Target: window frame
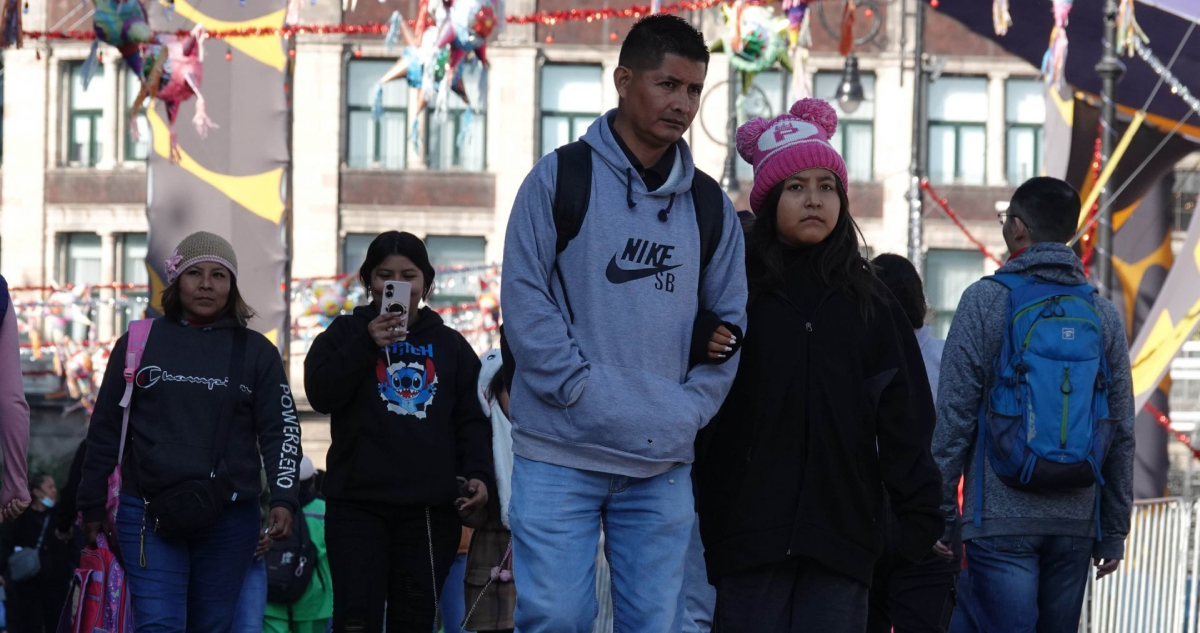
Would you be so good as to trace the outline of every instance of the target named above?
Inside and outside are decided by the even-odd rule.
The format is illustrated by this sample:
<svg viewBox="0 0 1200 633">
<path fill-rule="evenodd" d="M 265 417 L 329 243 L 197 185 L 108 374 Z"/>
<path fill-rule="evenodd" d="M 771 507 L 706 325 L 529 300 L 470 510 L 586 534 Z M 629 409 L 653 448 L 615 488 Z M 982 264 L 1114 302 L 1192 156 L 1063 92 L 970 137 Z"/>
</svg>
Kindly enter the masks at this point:
<svg viewBox="0 0 1200 633">
<path fill-rule="evenodd" d="M 153 153 L 153 144 L 152 135 L 135 143 L 131 138 L 131 125 L 129 115 L 133 108 L 132 102 L 136 97 L 141 88 L 140 81 L 131 68 L 122 61 L 119 66 L 122 70 L 121 98 L 122 110 L 122 118 L 117 128 L 122 132 L 123 140 L 121 144 L 121 161 L 128 163 L 139 163 L 147 161 Z M 146 156 L 142 157 L 134 156 L 133 148 L 144 143 L 146 147 Z M 148 119 L 147 110 L 143 109 L 138 116 L 138 121 L 145 120 L 147 129 L 150 127 Z M 151 100 L 148 107 L 154 107 Z M 138 125 L 134 121 L 132 125 Z"/>
<path fill-rule="evenodd" d="M 573 135 L 578 123 L 583 122 L 585 127 L 604 114 L 601 103 L 601 110 L 594 112 L 549 110 L 544 107 L 544 72 L 547 67 L 573 67 L 599 69 L 600 73 L 598 84 L 603 92 L 604 69 L 602 65 L 597 63 L 577 62 L 546 62 L 538 68 L 538 92 L 537 97 L 538 105 L 538 159 L 555 150 L 551 147 L 549 151 L 543 151 L 545 140 L 545 123 L 548 118 L 566 118 L 570 130 L 569 134 Z M 572 142 L 579 137 L 571 138 L 566 142 Z"/>
<path fill-rule="evenodd" d="M 66 90 L 66 115 L 65 119 L 66 131 L 65 137 L 67 142 L 64 162 L 66 166 L 90 168 L 96 168 L 101 160 L 100 151 L 102 140 L 99 128 L 104 118 L 104 108 L 96 109 L 75 109 L 76 96 L 74 86 L 75 72 L 81 73 L 85 62 L 81 60 L 73 60 L 63 64 L 65 70 L 62 74 Z M 72 159 L 72 152 L 76 144 L 76 120 L 88 119 L 90 123 L 90 136 L 88 144 L 88 161 Z M 99 72 L 93 72 L 92 81 L 104 78 L 103 65 L 97 65 Z"/>
<path fill-rule="evenodd" d="M 1016 130 L 1025 130 L 1033 132 L 1034 145 L 1033 164 L 1032 174 L 1029 178 L 1035 177 L 1041 174 L 1043 166 L 1043 136 L 1044 125 L 1028 123 L 1006 123 L 1005 136 L 1005 173 L 1007 181 L 1012 185 L 1016 186 L 1028 178 L 1014 178 L 1014 174 L 1009 172 L 1010 163 L 1014 150 L 1011 142 L 1011 133 Z"/>
<path fill-rule="evenodd" d="M 459 171 L 475 173 L 488 171 L 487 148 L 487 140 L 488 120 L 486 111 L 475 110 L 474 116 L 484 118 L 481 126 L 482 142 L 481 150 L 483 161 L 478 169 L 464 167 L 462 163 L 462 149 L 457 140 L 461 132 L 462 115 L 466 112 L 468 108 L 458 107 L 449 107 L 446 112 L 446 119 L 435 123 L 435 118 L 432 113 L 427 113 L 425 129 L 425 146 L 427 150 L 427 166 L 430 171 Z M 453 147 L 450 165 L 446 166 L 440 165 L 440 156 L 432 151 L 433 145 L 432 140 L 436 133 L 441 133 L 441 126 L 447 124 L 453 124 Z M 434 131 L 435 125 L 439 130 Z"/>
<path fill-rule="evenodd" d="M 341 160 L 349 169 L 364 170 L 403 171 L 408 169 L 409 122 L 408 115 L 409 87 L 406 80 L 396 80 L 403 82 L 405 93 L 405 106 L 391 106 L 384 104 L 382 108 L 382 116 L 378 118 L 373 116 L 373 106 L 369 104 L 364 105 L 352 104 L 349 90 L 351 66 L 357 62 L 395 62 L 386 58 L 364 57 L 348 59 L 345 65 L 345 80 L 346 88 L 343 92 L 343 127 L 346 137 L 343 154 Z M 353 113 L 366 113 L 373 128 L 373 146 L 365 166 L 352 166 L 350 160 L 353 141 L 350 124 Z M 386 166 L 381 157 L 382 152 L 383 124 L 388 114 L 400 114 L 404 122 L 404 141 L 400 150 L 400 165 L 394 168 Z"/>
<path fill-rule="evenodd" d="M 931 162 L 932 152 L 926 150 L 926 159 L 925 172 L 935 184 L 945 184 L 975 186 L 985 186 L 987 180 L 986 131 L 986 123 L 942 121 L 928 121 L 926 145 L 928 147 L 932 138 L 934 129 L 940 127 L 953 129 L 955 136 L 954 179 L 949 182 L 944 181 L 934 182 L 932 178 Z M 973 183 L 963 182 L 963 133 L 964 129 L 978 129 L 984 137 L 985 149 L 983 160 L 983 178 L 981 182 Z"/>
<path fill-rule="evenodd" d="M 842 116 L 836 102 L 832 101 L 832 95 L 822 95 L 817 87 L 823 77 L 832 77 L 841 82 L 841 72 L 833 70 L 819 70 L 812 75 L 812 85 L 814 97 L 825 100 L 839 112 L 838 128 L 833 136 L 831 143 L 847 165 L 848 178 L 853 171 L 850 167 L 859 157 L 847 155 L 847 146 L 846 141 L 849 135 L 845 132 L 852 128 L 857 129 L 868 129 L 870 133 L 870 152 L 865 158 L 868 176 L 865 180 L 855 180 L 851 177 L 851 182 L 875 182 L 874 161 L 875 146 L 874 127 L 877 113 L 873 112 L 869 118 L 851 118 L 852 115 Z M 878 79 L 875 73 L 868 71 L 860 74 L 861 79 L 870 78 L 870 94 L 865 95 L 871 103 L 877 103 L 875 89 Z M 864 81 L 864 91 L 866 86 Z"/>
</svg>

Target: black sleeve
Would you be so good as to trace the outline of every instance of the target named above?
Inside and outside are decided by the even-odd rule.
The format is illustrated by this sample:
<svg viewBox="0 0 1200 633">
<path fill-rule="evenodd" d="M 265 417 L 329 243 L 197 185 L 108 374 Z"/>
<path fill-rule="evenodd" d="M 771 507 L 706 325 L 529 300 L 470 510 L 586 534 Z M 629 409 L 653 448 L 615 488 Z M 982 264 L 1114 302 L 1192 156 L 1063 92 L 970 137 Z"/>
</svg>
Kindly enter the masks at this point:
<svg viewBox="0 0 1200 633">
<path fill-rule="evenodd" d="M 254 394 L 254 419 L 263 464 L 267 473 L 271 496 L 270 507 L 287 507 L 295 517 L 300 509 L 297 499 L 299 467 L 302 456 L 301 449 L 301 432 L 293 396 L 277 349 L 260 335 L 251 335 L 256 337 L 260 351 L 257 355 Z"/>
<path fill-rule="evenodd" d="M 900 552 L 905 558 L 915 561 L 925 556 L 943 531 L 943 515 L 941 509 L 941 478 L 930 449 L 936 418 L 934 405 L 919 346 L 910 324 L 893 299 L 876 305 L 883 312 L 875 317 L 873 326 L 879 358 L 875 376 L 869 382 L 882 384 L 877 407 L 877 436 L 882 478 L 900 527 Z"/>
<path fill-rule="evenodd" d="M 61 503 L 56 506 L 55 528 L 62 532 L 70 532 L 75 521 L 77 512 L 77 495 L 81 479 L 87 444 L 86 440 L 79 445 L 71 464 L 67 481 L 59 496 Z"/>
<path fill-rule="evenodd" d="M 120 404 L 125 388 L 124 371 L 128 334 L 121 337 L 115 345 L 110 357 L 98 395 L 85 442 L 87 446 L 77 496 L 77 506 L 83 513 L 84 522 L 102 521 L 104 517 L 104 509 L 107 498 L 106 486 L 107 478 L 117 464 L 123 414 Z"/>
<path fill-rule="evenodd" d="M 496 494 L 494 482 L 494 468 L 492 456 L 491 436 L 492 432 L 490 419 L 483 412 L 477 393 L 481 362 L 465 339 L 456 333 L 458 348 L 457 373 L 455 380 L 456 399 L 452 416 L 456 436 L 457 456 L 457 472 L 467 479 L 479 479 L 489 486 L 489 494 Z"/>
<path fill-rule="evenodd" d="M 352 320 L 359 317 L 342 316 L 337 318 L 326 331 L 317 336 L 305 359 L 305 394 L 314 410 L 326 414 L 349 406 L 353 400 L 358 384 L 374 370 L 374 365 L 379 349 L 367 330 L 357 331 Z"/>
<path fill-rule="evenodd" d="M 708 310 L 701 310 L 698 314 L 694 323 L 689 356 L 689 366 L 694 366 L 702 364 L 723 364 L 735 355 L 740 349 L 743 343 L 743 330 L 737 325 L 720 319 L 716 313 Z M 708 355 L 708 345 L 716 329 L 723 324 L 734 336 L 736 340 L 732 347 L 732 351 L 728 353 L 724 359 L 711 359 Z"/>
</svg>

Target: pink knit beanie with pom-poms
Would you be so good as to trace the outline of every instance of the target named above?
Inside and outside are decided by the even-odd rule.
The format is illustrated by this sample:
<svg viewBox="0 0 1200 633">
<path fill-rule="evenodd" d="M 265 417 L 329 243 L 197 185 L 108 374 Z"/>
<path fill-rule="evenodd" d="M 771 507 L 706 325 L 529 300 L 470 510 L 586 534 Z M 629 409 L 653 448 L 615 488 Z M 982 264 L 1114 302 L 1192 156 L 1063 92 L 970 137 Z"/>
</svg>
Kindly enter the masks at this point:
<svg viewBox="0 0 1200 633">
<path fill-rule="evenodd" d="M 769 121 L 757 117 L 737 128 L 737 152 L 754 167 L 754 183 L 750 198 L 751 208 L 757 214 L 761 205 L 772 188 L 795 173 L 813 168 L 829 169 L 838 177 L 840 186 L 845 190 L 848 170 L 843 159 L 828 141 L 837 130 L 838 120 L 835 110 L 823 100 L 807 98 L 794 103 L 789 112 L 780 115 Z"/>
</svg>

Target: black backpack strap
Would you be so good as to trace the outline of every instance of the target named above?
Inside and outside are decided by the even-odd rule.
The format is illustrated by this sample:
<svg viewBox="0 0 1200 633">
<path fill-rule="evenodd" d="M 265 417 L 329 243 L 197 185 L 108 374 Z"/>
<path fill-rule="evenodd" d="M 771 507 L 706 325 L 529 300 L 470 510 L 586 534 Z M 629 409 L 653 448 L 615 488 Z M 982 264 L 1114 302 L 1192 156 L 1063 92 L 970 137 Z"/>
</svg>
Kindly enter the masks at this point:
<svg viewBox="0 0 1200 633">
<path fill-rule="evenodd" d="M 716 180 L 697 168 L 694 175 L 692 186 L 692 194 L 700 236 L 701 260 L 701 274 L 705 270 L 715 254 L 723 233 L 724 209 L 725 195 Z"/>
<path fill-rule="evenodd" d="M 572 239 L 578 235 L 588 210 L 590 196 L 592 172 L 592 149 L 587 143 L 578 140 L 557 148 L 555 152 L 558 160 L 553 209 L 553 214 L 557 235 L 556 252 L 561 253 Z"/>
</svg>

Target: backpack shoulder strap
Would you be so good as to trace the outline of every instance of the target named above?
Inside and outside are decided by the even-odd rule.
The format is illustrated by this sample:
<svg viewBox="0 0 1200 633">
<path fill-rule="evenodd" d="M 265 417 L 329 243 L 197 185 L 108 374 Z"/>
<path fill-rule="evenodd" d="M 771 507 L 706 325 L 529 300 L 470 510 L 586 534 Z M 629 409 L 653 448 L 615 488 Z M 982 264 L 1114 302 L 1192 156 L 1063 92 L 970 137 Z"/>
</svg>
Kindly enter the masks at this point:
<svg viewBox="0 0 1200 633">
<path fill-rule="evenodd" d="M 715 254 L 723 233 L 724 209 L 724 194 L 716 180 L 704 172 L 697 168 L 694 174 L 692 186 L 692 194 L 700 236 L 701 258 L 701 273 L 705 270 Z"/>
<path fill-rule="evenodd" d="M 1011 291 L 1030 283 L 1030 279 L 1015 273 L 1000 273 L 984 277 L 983 279 L 995 282 L 1005 286 Z"/>
<path fill-rule="evenodd" d="M 10 303 L 10 297 L 7 282 L 4 277 L 0 274 L 0 325 L 2 325 L 5 319 Z"/>
<path fill-rule="evenodd" d="M 561 253 L 572 239 L 577 236 L 581 228 L 588 209 L 591 190 L 592 166 L 592 148 L 584 141 L 578 140 L 556 148 L 555 153 L 558 160 L 553 207 L 553 217 L 557 234 L 556 253 Z"/>
<path fill-rule="evenodd" d="M 119 405 L 123 408 L 122 424 L 118 454 L 118 466 L 122 463 L 128 428 L 135 377 L 140 367 L 153 323 L 153 319 L 143 319 L 130 322 L 125 359 L 125 366 L 123 374 L 126 383 L 125 390 Z"/>
</svg>

